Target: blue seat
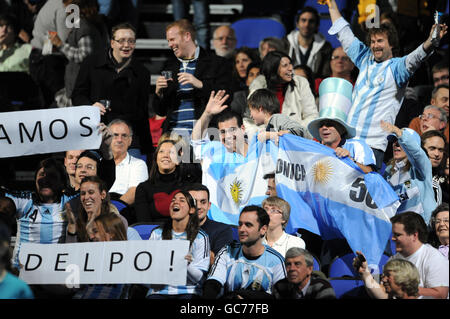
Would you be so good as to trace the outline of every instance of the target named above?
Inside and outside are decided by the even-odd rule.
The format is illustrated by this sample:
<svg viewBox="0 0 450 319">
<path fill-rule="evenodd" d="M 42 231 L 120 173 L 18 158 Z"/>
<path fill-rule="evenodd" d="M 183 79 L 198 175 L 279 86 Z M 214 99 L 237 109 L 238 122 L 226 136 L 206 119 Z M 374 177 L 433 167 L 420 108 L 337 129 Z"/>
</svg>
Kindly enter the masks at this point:
<svg viewBox="0 0 450 319">
<path fill-rule="evenodd" d="M 354 277 L 358 277 L 358 274 L 352 265 L 355 255 L 352 253 L 340 257 L 336 257 L 331 263 L 329 267 L 329 272 L 328 277 L 341 277 L 345 276 Z"/>
<path fill-rule="evenodd" d="M 239 242 L 238 230 L 237 226 L 232 225 L 231 227 L 232 229 L 232 234 L 233 240 L 235 240 Z"/>
<path fill-rule="evenodd" d="M 317 271 L 321 271 L 321 267 L 320 263 L 316 257 L 314 256 L 313 255 L 314 260 L 313 258 L 314 261 L 313 266 L 313 270 Z"/>
<path fill-rule="evenodd" d="M 328 278 L 329 281 L 335 292 L 336 298 L 340 299 L 355 298 L 359 298 L 364 299 L 368 297 L 365 292 L 364 283 L 363 281 L 358 279 L 352 278 Z"/>
<path fill-rule="evenodd" d="M 283 38 L 286 34 L 286 30 L 283 24 L 277 20 L 272 18 L 245 18 L 236 21 L 230 25 L 235 31 L 237 42 L 236 49 L 245 46 L 251 48 L 258 48 L 261 40 L 267 37 L 274 37 Z"/>
<path fill-rule="evenodd" d="M 110 201 L 118 210 L 120 212 L 125 208 L 127 207 L 127 204 L 124 202 L 120 200 L 110 200 Z"/>
<path fill-rule="evenodd" d="M 157 223 L 137 223 L 130 226 L 130 227 L 134 228 L 139 234 L 143 240 L 148 240 L 150 236 L 153 229 L 161 225 Z"/>
</svg>

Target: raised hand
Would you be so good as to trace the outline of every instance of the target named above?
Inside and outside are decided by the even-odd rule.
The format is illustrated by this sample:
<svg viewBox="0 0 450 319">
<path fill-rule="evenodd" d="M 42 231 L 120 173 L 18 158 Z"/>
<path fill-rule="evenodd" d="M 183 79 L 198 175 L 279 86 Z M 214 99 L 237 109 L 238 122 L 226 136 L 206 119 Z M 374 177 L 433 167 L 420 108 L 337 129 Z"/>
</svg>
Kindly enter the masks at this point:
<svg viewBox="0 0 450 319">
<path fill-rule="evenodd" d="M 401 137 L 402 133 L 401 129 L 400 129 L 396 126 L 390 123 L 386 122 L 382 120 L 381 119 L 380 124 L 381 128 L 388 133 L 395 133 L 398 138 Z"/>
<path fill-rule="evenodd" d="M 207 104 L 205 108 L 205 112 L 210 115 L 212 116 L 220 113 L 229 106 L 227 105 L 223 105 L 224 102 L 229 98 L 229 94 L 225 94 L 226 90 L 219 90 L 215 95 L 215 91 L 211 91 L 211 94 Z"/>
</svg>

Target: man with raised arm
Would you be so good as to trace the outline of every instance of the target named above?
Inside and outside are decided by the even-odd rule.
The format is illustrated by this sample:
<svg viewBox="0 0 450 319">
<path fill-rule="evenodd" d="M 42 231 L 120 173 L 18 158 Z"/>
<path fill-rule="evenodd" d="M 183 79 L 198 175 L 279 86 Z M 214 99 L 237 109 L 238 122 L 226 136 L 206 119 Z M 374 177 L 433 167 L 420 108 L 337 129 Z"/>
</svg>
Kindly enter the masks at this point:
<svg viewBox="0 0 450 319">
<path fill-rule="evenodd" d="M 374 151 L 377 161 L 377 168 L 381 168 L 382 163 L 387 144 L 386 133 L 381 129 L 380 120 L 384 120 L 393 124 L 400 109 L 408 82 L 413 73 L 417 70 L 422 62 L 433 52 L 432 43 L 432 37 L 434 26 L 425 42 L 408 55 L 401 57 L 394 57 L 394 52 L 398 43 L 396 30 L 391 25 L 382 25 L 378 28 L 369 28 L 366 45 L 355 37 L 348 22 L 342 17 L 335 0 L 328 0 L 329 12 L 333 23 L 328 33 L 332 35 L 336 34 L 344 50 L 359 70 L 359 74 L 354 87 L 352 99 L 352 106 L 348 116 L 347 123 L 356 128 L 356 138 L 364 140 Z M 448 32 L 446 24 L 440 24 L 440 39 Z"/>
</svg>

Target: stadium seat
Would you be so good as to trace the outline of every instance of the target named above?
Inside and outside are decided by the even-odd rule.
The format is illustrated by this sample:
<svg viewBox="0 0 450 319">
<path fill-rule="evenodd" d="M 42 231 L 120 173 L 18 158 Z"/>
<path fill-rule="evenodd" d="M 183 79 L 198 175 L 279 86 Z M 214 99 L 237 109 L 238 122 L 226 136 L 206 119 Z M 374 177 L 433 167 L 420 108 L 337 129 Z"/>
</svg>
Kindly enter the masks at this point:
<svg viewBox="0 0 450 319">
<path fill-rule="evenodd" d="M 364 281 L 354 278 L 330 278 L 328 279 L 334 290 L 336 295 L 336 298 L 341 299 L 365 299 L 368 297 L 364 287 Z"/>
<path fill-rule="evenodd" d="M 236 21 L 230 25 L 235 30 L 235 34 L 237 39 L 236 49 L 245 46 L 251 48 L 258 48 L 261 40 L 267 37 L 274 37 L 283 38 L 286 34 L 286 30 L 283 24 L 277 20 L 272 18 L 245 18 Z"/>
<path fill-rule="evenodd" d="M 120 200 L 113 200 L 111 199 L 110 201 L 118 210 L 120 212 L 125 208 L 127 207 L 127 204 L 124 202 Z"/>
<path fill-rule="evenodd" d="M 237 226 L 232 225 L 233 240 L 235 240 L 239 242 L 238 230 Z"/>
<path fill-rule="evenodd" d="M 329 269 L 328 277 L 342 277 L 346 276 L 353 277 L 358 277 L 358 273 L 355 270 L 352 265 L 353 259 L 355 256 L 352 252 L 351 254 L 347 254 L 343 256 L 337 257 L 331 262 Z"/>
<path fill-rule="evenodd" d="M 321 266 L 319 260 L 313 255 L 314 260 L 313 269 L 313 270 L 317 271 L 321 271 Z"/>
<path fill-rule="evenodd" d="M 150 236 L 153 229 L 159 226 L 161 226 L 161 224 L 155 223 L 137 223 L 130 226 L 130 227 L 134 228 L 139 234 L 143 240 L 148 240 Z"/>
</svg>

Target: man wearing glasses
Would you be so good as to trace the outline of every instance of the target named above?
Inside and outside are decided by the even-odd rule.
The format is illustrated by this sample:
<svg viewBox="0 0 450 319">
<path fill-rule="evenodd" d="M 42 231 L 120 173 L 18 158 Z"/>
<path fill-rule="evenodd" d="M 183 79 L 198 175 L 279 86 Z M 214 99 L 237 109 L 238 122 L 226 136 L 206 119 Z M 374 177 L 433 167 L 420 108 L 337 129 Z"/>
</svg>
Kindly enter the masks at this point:
<svg viewBox="0 0 450 319">
<path fill-rule="evenodd" d="M 135 134 L 129 149 L 129 153 L 137 157 L 151 153 L 153 145 L 151 139 L 148 118 L 148 102 L 150 91 L 150 74 L 145 66 L 133 57 L 136 40 L 136 29 L 130 24 L 124 23 L 112 27 L 110 46 L 106 51 L 91 56 L 82 63 L 72 96 L 73 105 L 93 105 L 99 107 L 102 116 L 101 121 L 107 125 L 113 120 L 119 118 L 129 122 Z"/>
<path fill-rule="evenodd" d="M 216 55 L 223 57 L 227 59 L 231 59 L 234 53 L 236 47 L 237 41 L 234 29 L 227 25 L 223 25 L 216 28 L 213 34 L 213 47 L 215 51 Z"/>
<path fill-rule="evenodd" d="M 424 133 L 429 130 L 438 130 L 444 134 L 447 142 L 449 141 L 449 128 L 448 124 L 449 108 L 449 88 L 448 84 L 440 84 L 434 88 L 432 92 L 432 96 L 430 101 L 430 105 L 424 108 L 423 114 L 411 120 L 409 124 L 409 128 L 414 129 L 420 136 Z"/>
<path fill-rule="evenodd" d="M 295 247 L 305 249 L 305 243 L 303 239 L 297 236 L 292 235 L 285 233 L 285 228 L 289 220 L 291 209 L 290 203 L 276 196 L 272 196 L 263 200 L 261 205 L 266 211 L 269 214 L 270 220 L 267 231 L 263 239 L 263 244 L 270 246 L 278 252 L 285 258 L 286 253 L 290 248 Z"/>
<path fill-rule="evenodd" d="M 137 185 L 147 180 L 148 178 L 148 169 L 146 163 L 142 160 L 133 156 L 128 153 L 128 149 L 132 142 L 132 137 L 133 133 L 132 129 L 127 122 L 119 119 L 114 119 L 108 126 L 112 136 L 111 148 L 114 158 L 116 170 L 116 178 L 113 185 L 109 191 L 112 197 L 113 197 L 111 193 L 115 193 L 119 195 L 119 199 L 125 202 L 129 205 L 133 205 L 135 198 L 135 193 Z"/>
<path fill-rule="evenodd" d="M 449 69 L 448 62 L 444 60 L 442 60 L 434 65 L 432 69 L 433 84 L 435 88 L 436 87 L 442 84 L 446 84 L 448 87 L 449 83 Z"/>
</svg>

